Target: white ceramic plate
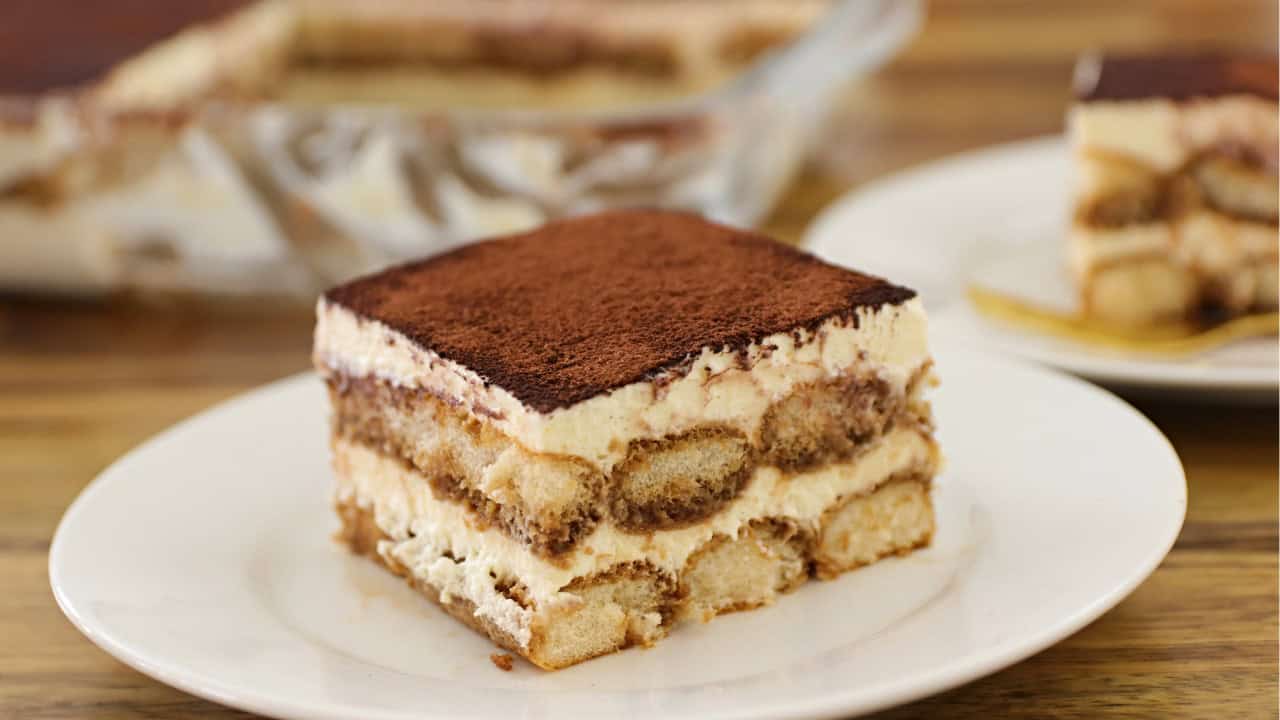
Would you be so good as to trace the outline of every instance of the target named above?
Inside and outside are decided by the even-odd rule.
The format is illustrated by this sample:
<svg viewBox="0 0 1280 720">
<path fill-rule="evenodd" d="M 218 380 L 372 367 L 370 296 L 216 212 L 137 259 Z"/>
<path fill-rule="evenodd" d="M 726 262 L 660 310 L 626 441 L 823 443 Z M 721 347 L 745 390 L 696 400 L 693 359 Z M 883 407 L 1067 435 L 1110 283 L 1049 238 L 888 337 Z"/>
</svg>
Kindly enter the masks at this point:
<svg viewBox="0 0 1280 720">
<path fill-rule="evenodd" d="M 514 672 L 499 672 L 487 658 L 496 649 L 367 560 L 352 557 L 329 538 L 336 526 L 328 502 L 326 401 L 320 381 L 310 374 L 278 382 L 186 421 L 143 445 L 106 470 L 69 508 L 52 543 L 49 574 L 57 601 L 74 624 L 101 648 L 148 675 L 207 699 L 269 715 L 306 718 L 582 717 L 763 718 L 836 716 L 871 711 L 941 691 L 1015 663 L 1074 632 L 1119 602 L 1158 565 L 1180 530 L 1187 495 L 1180 463 L 1165 438 L 1140 414 L 1104 391 L 1067 376 L 968 350 L 946 348 L 937 354 L 943 382 L 935 401 L 948 468 L 935 487 L 940 530 L 931 549 L 848 574 L 836 581 L 809 583 L 771 608 L 721 617 L 706 625 L 683 626 L 652 650 L 630 650 L 550 674 L 518 661 Z"/>
<path fill-rule="evenodd" d="M 1245 340 L 1185 360 L 1114 354 L 1046 336 L 1011 329 L 980 317 L 963 297 L 966 287 L 976 282 L 1048 305 L 1069 308 L 1076 302 L 1065 270 L 1064 231 L 1068 222 L 1069 159 L 1065 143 L 1055 136 L 966 153 L 867 184 L 830 206 L 812 226 L 805 240 L 811 250 L 832 262 L 879 274 L 919 290 L 930 310 L 935 332 L 1043 363 L 1122 389 L 1224 400 L 1275 402 L 1280 388 L 1280 346 L 1273 337 Z"/>
</svg>

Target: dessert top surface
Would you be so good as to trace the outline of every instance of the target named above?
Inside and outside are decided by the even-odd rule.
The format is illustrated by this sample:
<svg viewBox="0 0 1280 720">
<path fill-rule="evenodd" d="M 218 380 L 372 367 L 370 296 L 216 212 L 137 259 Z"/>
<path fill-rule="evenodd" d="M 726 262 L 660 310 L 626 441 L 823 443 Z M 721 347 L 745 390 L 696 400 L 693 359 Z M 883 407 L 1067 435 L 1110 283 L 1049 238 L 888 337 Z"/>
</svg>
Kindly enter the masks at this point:
<svg viewBox="0 0 1280 720">
<path fill-rule="evenodd" d="M 86 2 L 82 0 L 7 0 L 0 3 L 0 94 L 32 94 L 81 86 L 98 80 L 116 65 L 138 54 L 151 45 L 196 23 L 217 18 L 248 4 L 252 0 L 187 0 L 165 4 L 160 12 L 153 0 L 116 0 L 112 2 Z"/>
<path fill-rule="evenodd" d="M 832 317 L 856 318 L 855 310 L 900 303 L 914 296 L 914 291 L 827 264 L 807 254 L 755 234 L 711 223 L 689 214 L 630 209 L 551 223 L 528 233 L 491 240 L 363 278 L 328 291 L 326 299 L 364 318 L 377 320 L 421 346 L 466 367 L 541 413 L 565 407 L 678 366 L 703 348 L 741 349 L 766 336 L 799 328 L 813 329 Z"/>
<path fill-rule="evenodd" d="M 1213 97 L 1236 94 L 1247 94 L 1275 100 L 1278 96 L 1277 55 L 1259 53 L 1234 55 L 1208 54 L 1086 57 L 1077 68 L 1074 92 L 1081 101 L 1130 100 L 1153 98 L 1185 100 L 1197 97 Z"/>
</svg>

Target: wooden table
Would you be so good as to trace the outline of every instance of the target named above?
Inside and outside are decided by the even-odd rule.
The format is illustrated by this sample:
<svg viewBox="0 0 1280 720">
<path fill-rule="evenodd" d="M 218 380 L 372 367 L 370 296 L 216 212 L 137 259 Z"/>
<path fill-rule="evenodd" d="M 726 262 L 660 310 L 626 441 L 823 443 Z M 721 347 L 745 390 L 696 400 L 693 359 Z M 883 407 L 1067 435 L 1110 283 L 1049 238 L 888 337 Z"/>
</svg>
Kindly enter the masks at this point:
<svg viewBox="0 0 1280 720">
<path fill-rule="evenodd" d="M 310 318 L 304 311 L 213 312 L 132 304 L 7 299 L 0 306 L 0 718 L 213 718 L 244 716 L 161 685 L 129 669 L 95 648 L 64 620 L 50 596 L 46 571 L 49 539 L 64 508 L 96 473 L 130 447 L 181 418 L 257 384 L 307 367 Z M 1275 408 L 1245 409 L 1143 401 L 1137 404 L 1168 434 L 1186 466 L 1191 498 L 1186 526 L 1174 550 L 1158 571 L 1120 606 L 1078 634 L 1027 661 L 975 683 L 888 713 L 883 717 L 1276 717 L 1277 711 L 1277 414 Z M 1273 2 L 1174 0 L 1144 4 L 1092 0 L 1060 2 L 936 2 L 929 26 L 910 51 L 879 76 L 852 89 L 832 128 L 833 145 L 781 204 L 768 229 L 795 240 L 816 211 L 841 190 L 884 172 L 960 149 L 1055 131 L 1061 124 L 1071 57 L 1082 48 L 1213 44 L 1230 47 L 1272 47 L 1277 10 Z"/>
</svg>

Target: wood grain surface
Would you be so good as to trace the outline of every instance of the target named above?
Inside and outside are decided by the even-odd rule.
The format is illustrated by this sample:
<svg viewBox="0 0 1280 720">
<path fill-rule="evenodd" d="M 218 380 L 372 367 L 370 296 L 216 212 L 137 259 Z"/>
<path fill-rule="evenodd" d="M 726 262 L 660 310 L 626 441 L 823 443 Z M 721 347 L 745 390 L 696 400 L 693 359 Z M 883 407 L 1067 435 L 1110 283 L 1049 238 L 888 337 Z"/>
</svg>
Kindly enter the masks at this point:
<svg viewBox="0 0 1280 720">
<path fill-rule="evenodd" d="M 64 508 L 96 473 L 129 448 L 183 417 L 257 384 L 303 369 L 308 365 L 310 315 L 302 309 L 206 309 L 115 301 L 105 303 L 11 298 L 0 300 L 0 718 L 226 718 L 246 715 L 183 694 L 136 673 L 92 646 L 59 613 L 49 591 L 46 568 L 50 537 Z M 1174 550 L 1155 574 L 1120 606 L 1071 638 L 1012 668 L 955 690 L 883 714 L 887 718 L 1130 718 L 1274 718 L 1277 714 L 1277 409 L 1229 408 L 1146 399 L 1134 401 L 1170 437 L 1186 468 L 1191 496 L 1187 524 Z M 1150 3 L 973 1 L 935 2 L 926 30 L 903 56 L 880 74 L 849 89 L 818 160 L 794 186 L 768 224 L 768 230 L 794 241 L 819 209 L 843 190 L 885 172 L 955 151 L 1060 129 L 1071 59 L 1084 48 L 1274 47 L 1277 23 L 1275 2 L 1168 0 Z"/>
</svg>

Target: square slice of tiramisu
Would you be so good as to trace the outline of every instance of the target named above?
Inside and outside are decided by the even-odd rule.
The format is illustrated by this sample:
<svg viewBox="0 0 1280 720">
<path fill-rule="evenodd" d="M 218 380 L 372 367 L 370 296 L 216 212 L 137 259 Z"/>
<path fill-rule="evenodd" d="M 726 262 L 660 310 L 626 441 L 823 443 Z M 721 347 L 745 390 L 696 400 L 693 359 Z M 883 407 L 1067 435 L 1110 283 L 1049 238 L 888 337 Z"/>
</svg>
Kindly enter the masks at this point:
<svg viewBox="0 0 1280 720">
<path fill-rule="evenodd" d="M 1277 305 L 1277 260 L 1280 250 L 1277 217 L 1278 108 L 1276 56 L 1086 57 L 1076 71 L 1076 100 L 1069 123 L 1077 179 L 1069 254 L 1085 314 L 1112 324 L 1138 326 L 1274 310 Z"/>
<path fill-rule="evenodd" d="M 358 280 L 330 291 L 319 301 L 314 358 L 330 389 L 337 508 L 344 542 L 401 575 L 456 617 L 544 669 L 560 668 L 625 647 L 656 642 L 679 622 L 767 604 L 811 577 L 825 578 L 928 544 L 935 528 L 929 488 L 940 461 L 924 391 L 933 382 L 924 311 L 913 291 L 833 266 L 770 239 L 673 212 L 620 211 L 553 223 L 527 234 L 495 239 Z"/>
</svg>

